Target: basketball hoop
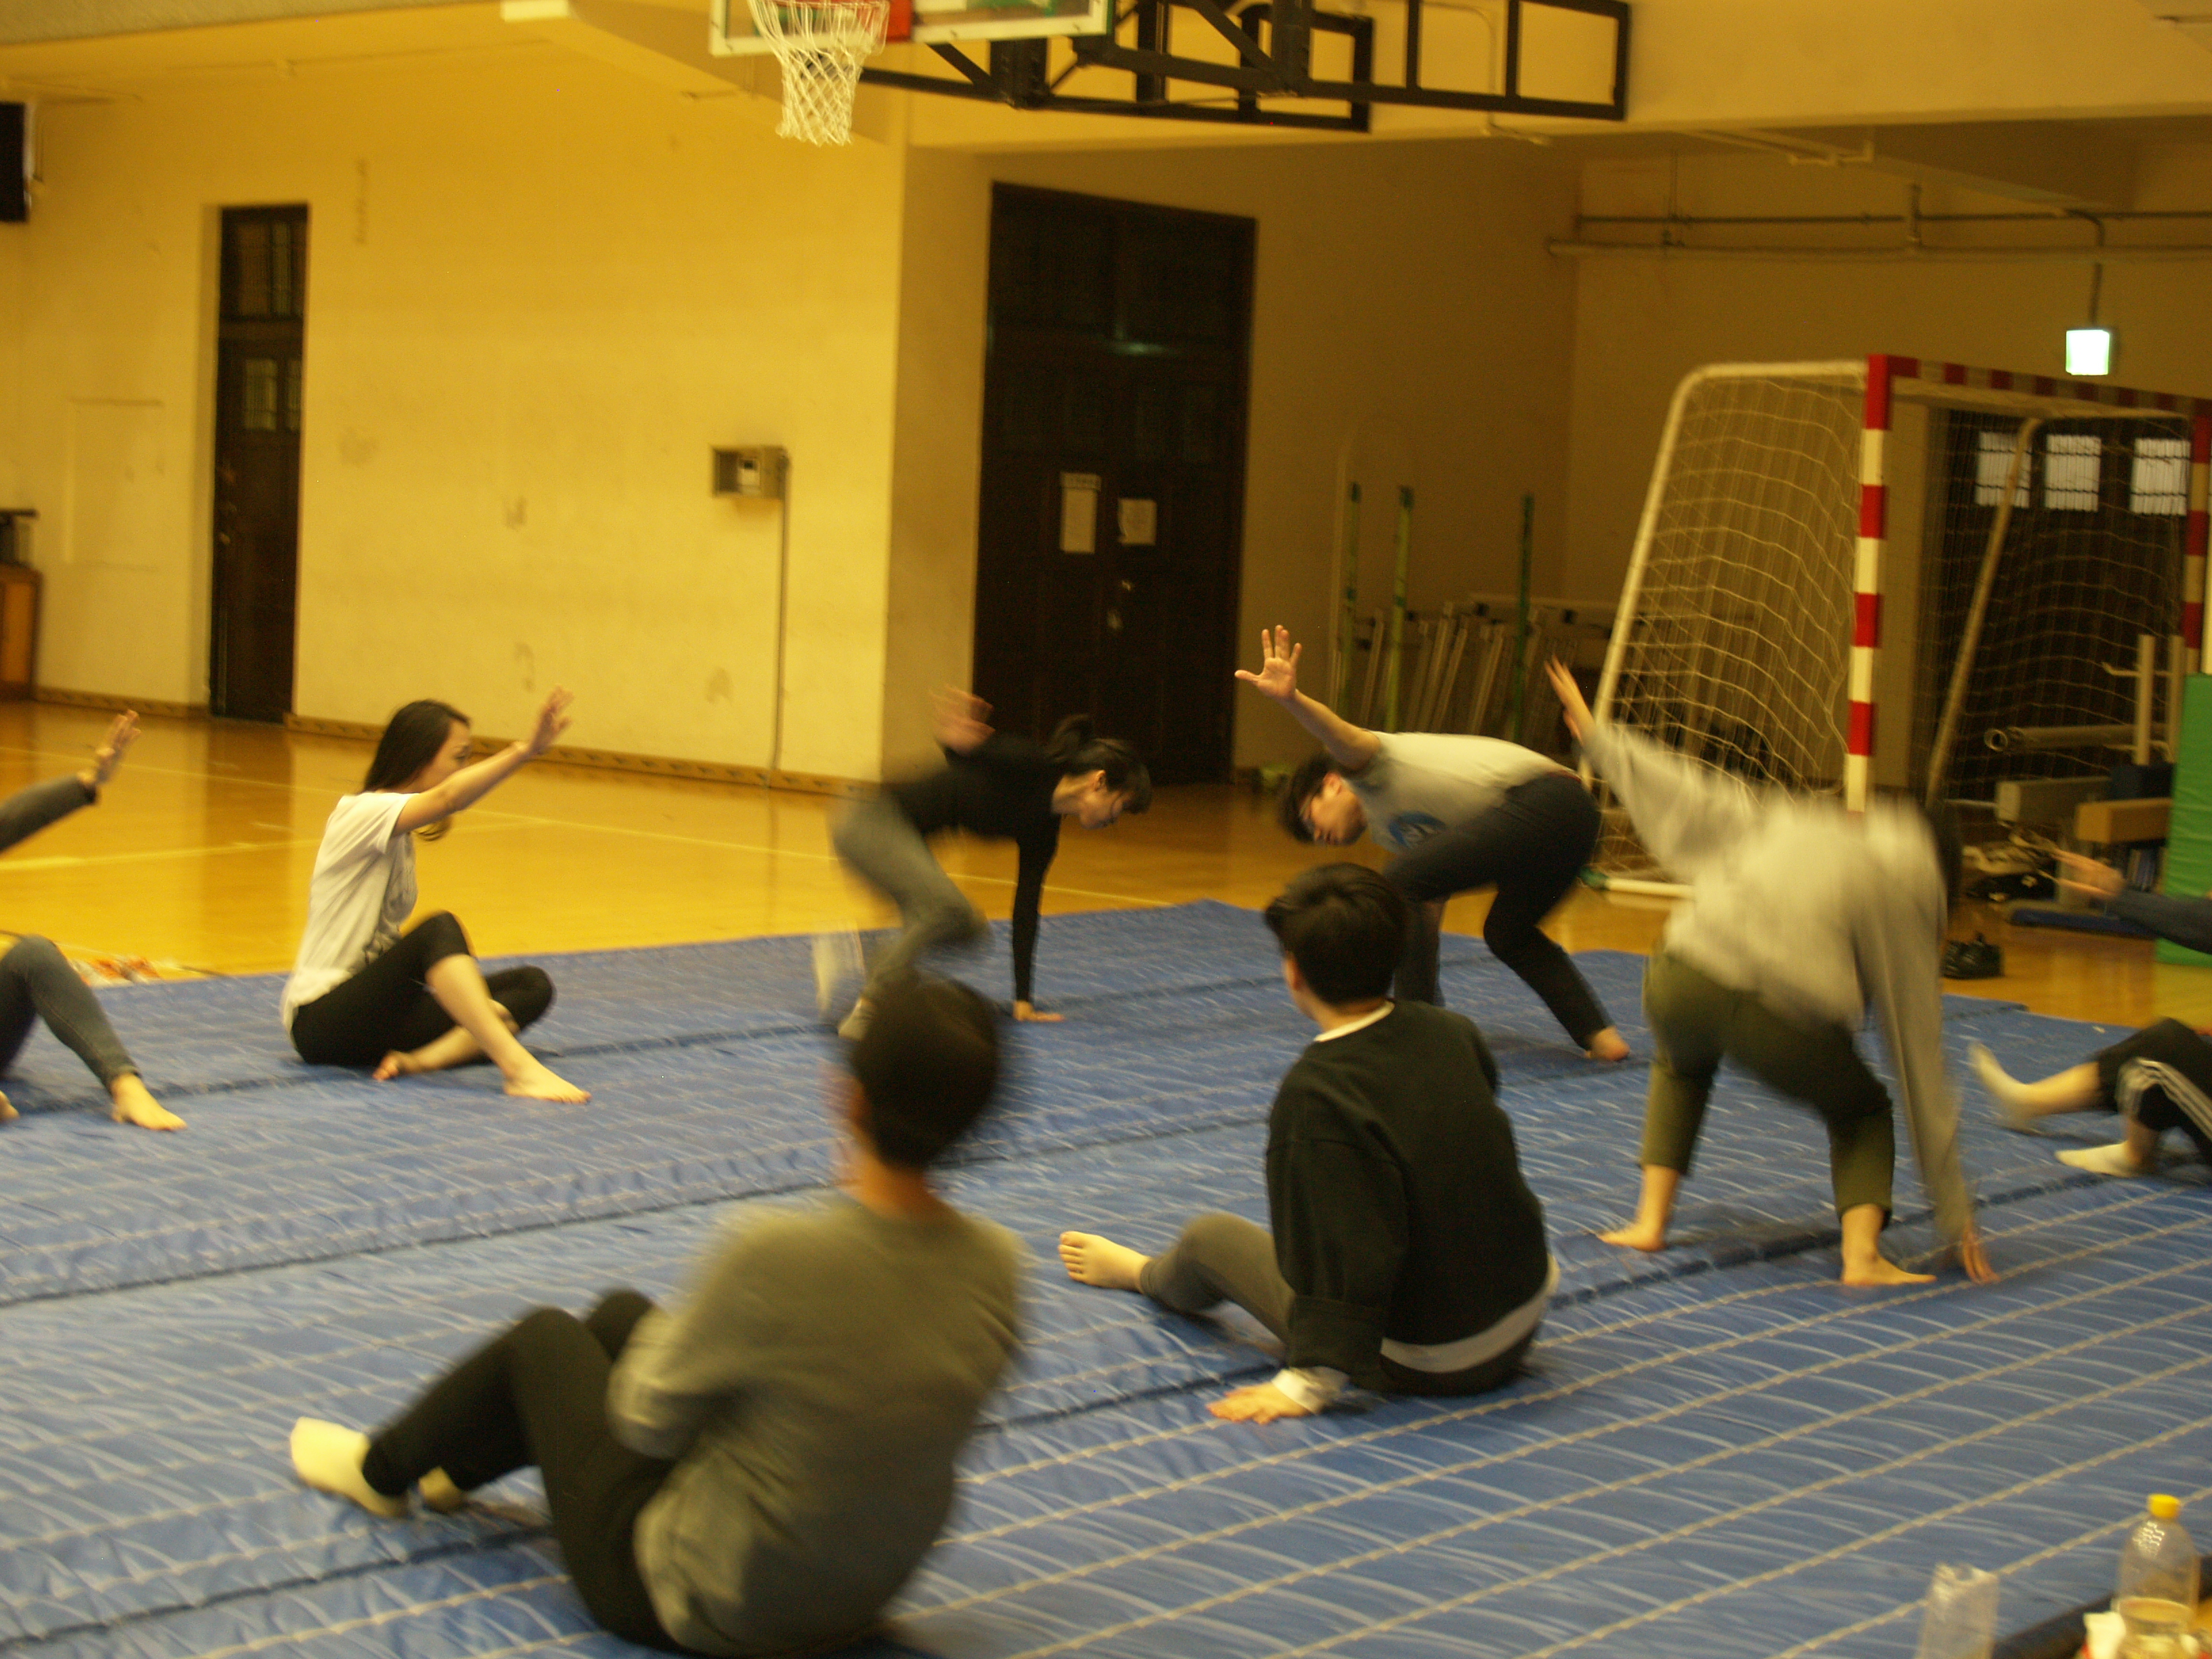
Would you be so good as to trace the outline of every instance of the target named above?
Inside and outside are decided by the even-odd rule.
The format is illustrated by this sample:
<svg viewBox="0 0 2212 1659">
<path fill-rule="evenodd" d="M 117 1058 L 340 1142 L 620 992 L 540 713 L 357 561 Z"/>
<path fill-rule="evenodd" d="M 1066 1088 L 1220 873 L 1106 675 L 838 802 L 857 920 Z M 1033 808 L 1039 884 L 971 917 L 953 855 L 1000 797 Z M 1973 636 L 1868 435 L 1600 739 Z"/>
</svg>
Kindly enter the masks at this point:
<svg viewBox="0 0 2212 1659">
<path fill-rule="evenodd" d="M 849 143 L 854 103 L 863 62 L 885 45 L 890 0 L 750 0 L 757 29 L 775 56 L 782 70 L 783 112 L 777 134 L 817 144 Z"/>
</svg>

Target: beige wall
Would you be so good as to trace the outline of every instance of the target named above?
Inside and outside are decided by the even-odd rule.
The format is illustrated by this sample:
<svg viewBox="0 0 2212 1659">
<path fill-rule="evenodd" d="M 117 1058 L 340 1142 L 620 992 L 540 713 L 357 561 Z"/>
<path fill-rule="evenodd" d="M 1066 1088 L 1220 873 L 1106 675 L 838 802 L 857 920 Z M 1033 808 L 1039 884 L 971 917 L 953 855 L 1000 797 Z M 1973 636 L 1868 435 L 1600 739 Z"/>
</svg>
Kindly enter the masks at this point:
<svg viewBox="0 0 2212 1659">
<path fill-rule="evenodd" d="M 767 138 L 734 101 L 693 101 L 541 49 L 407 74 L 336 73 L 48 111 L 43 188 L 9 297 L 22 306 L 21 488 L 48 517 L 39 556 L 50 580 L 44 680 L 58 686 L 187 702 L 204 699 L 209 389 L 214 213 L 222 204 L 305 201 L 312 209 L 296 707 L 302 714 L 374 722 L 413 696 L 449 697 L 492 730 L 519 730 L 533 699 L 558 680 L 580 694 L 574 741 L 614 749 L 761 766 L 773 755 L 777 510 L 709 496 L 708 449 L 715 443 L 780 442 L 793 451 L 787 715 L 781 762 L 788 769 L 866 776 L 878 754 L 901 160 L 880 145 L 826 153 Z"/>
<path fill-rule="evenodd" d="M 930 678 L 965 673 L 970 622 L 989 184 L 997 180 L 1250 216 L 1259 220 L 1240 642 L 1279 621 L 1312 643 L 1307 662 L 1325 665 L 1339 484 L 1347 465 L 1364 484 L 1363 605 L 1387 603 L 1396 485 L 1417 490 L 1411 598 L 1416 608 L 1514 581 L 1522 492 L 1538 496 L 1538 590 L 1557 579 L 1565 535 L 1565 441 L 1575 272 L 1542 251 L 1571 212 L 1572 173 L 1545 153 L 1504 142 L 915 158 L 908 199 L 907 325 L 901 371 L 900 519 L 893 614 L 935 617 L 935 648 L 895 653 L 886 694 L 896 701 L 902 678 L 915 710 Z M 1239 703 L 1235 757 L 1243 766 L 1301 754 L 1307 740 L 1271 708 Z M 917 717 L 886 711 L 894 757 L 908 757 L 927 739 Z M 918 477 L 942 466 L 967 492 Z M 937 283 L 958 283 L 957 295 L 929 294 Z"/>
</svg>

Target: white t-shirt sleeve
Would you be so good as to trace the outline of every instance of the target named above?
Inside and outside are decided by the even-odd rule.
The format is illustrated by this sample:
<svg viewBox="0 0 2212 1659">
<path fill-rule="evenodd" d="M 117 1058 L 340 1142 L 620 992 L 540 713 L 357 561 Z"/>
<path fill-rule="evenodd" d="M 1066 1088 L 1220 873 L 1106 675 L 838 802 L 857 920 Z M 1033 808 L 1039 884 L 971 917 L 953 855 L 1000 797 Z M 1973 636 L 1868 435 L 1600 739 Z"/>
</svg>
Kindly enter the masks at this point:
<svg viewBox="0 0 2212 1659">
<path fill-rule="evenodd" d="M 318 860 L 318 872 L 337 872 L 356 862 L 381 857 L 397 830 L 397 819 L 412 796 L 404 793 L 378 792 L 342 797 L 329 817 Z"/>
</svg>

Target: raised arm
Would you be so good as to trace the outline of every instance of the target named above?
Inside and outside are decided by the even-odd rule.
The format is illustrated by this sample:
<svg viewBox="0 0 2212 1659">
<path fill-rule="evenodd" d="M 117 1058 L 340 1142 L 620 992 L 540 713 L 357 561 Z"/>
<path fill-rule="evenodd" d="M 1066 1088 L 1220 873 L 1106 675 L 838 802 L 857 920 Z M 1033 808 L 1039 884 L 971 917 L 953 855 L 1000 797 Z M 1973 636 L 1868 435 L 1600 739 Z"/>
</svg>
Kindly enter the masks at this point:
<svg viewBox="0 0 2212 1659">
<path fill-rule="evenodd" d="M 1719 854 L 1755 827 L 1761 811 L 1755 797 L 1740 781 L 1686 759 L 1672 750 L 1607 721 L 1595 720 L 1569 672 L 1554 659 L 1547 666 L 1551 683 L 1559 695 L 1571 733 L 1580 742 L 1593 769 L 1603 776 L 1628 812 L 1650 855 L 1680 878 L 1693 878 L 1700 864 Z"/>
<path fill-rule="evenodd" d="M 933 731 L 935 740 L 949 755 L 965 755 L 975 751 L 994 734 L 989 721 L 993 706 L 964 689 L 945 685 L 933 692 Z"/>
<path fill-rule="evenodd" d="M 90 767 L 32 786 L 0 802 L 0 851 L 12 846 L 98 799 L 100 788 L 111 779 L 137 735 L 137 716 L 129 710 L 113 719 L 96 750 Z"/>
<path fill-rule="evenodd" d="M 1347 775 L 1363 771 L 1382 750 L 1377 734 L 1346 721 L 1324 705 L 1297 690 L 1297 668 L 1303 647 L 1293 644 L 1285 628 L 1262 629 L 1262 668 L 1258 673 L 1239 669 L 1236 677 L 1283 706 L 1300 725 L 1322 743 L 1333 762 Z"/>
<path fill-rule="evenodd" d="M 2061 851 L 2057 854 L 2067 869 L 2058 878 L 2060 885 L 2101 901 L 2112 914 L 2150 930 L 2161 938 L 2197 951 L 2212 951 L 2212 899 L 2152 893 L 2130 888 L 2116 870 L 2085 855 Z"/>
<path fill-rule="evenodd" d="M 410 831 L 448 817 L 472 805 L 520 767 L 553 745 L 571 725 L 568 711 L 574 698 L 564 688 L 552 690 L 538 714 L 531 736 L 518 740 L 485 759 L 459 769 L 435 787 L 413 794 L 395 821 L 398 830 Z"/>
</svg>

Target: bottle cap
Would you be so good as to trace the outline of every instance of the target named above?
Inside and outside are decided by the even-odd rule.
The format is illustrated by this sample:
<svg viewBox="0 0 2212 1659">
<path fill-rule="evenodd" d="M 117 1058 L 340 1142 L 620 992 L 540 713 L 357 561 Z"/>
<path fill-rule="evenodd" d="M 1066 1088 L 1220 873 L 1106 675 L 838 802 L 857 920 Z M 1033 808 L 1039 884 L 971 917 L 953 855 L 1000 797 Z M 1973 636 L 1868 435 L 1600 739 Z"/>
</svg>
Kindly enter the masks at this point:
<svg viewBox="0 0 2212 1659">
<path fill-rule="evenodd" d="M 2148 1511 L 2154 1516 L 2161 1520 L 2172 1520 L 2178 1516 L 2180 1506 L 2179 1500 L 2172 1495 L 2156 1494 L 2148 1498 Z"/>
</svg>

